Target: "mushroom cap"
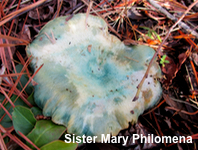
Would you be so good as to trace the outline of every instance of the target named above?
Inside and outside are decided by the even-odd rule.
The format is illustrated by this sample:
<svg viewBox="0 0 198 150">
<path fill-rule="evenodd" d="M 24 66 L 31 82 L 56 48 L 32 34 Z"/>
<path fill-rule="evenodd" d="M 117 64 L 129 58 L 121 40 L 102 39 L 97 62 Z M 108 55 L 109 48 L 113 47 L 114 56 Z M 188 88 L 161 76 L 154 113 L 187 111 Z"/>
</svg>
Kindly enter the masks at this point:
<svg viewBox="0 0 198 150">
<path fill-rule="evenodd" d="M 44 116 L 51 116 L 53 122 L 66 126 L 68 133 L 73 133 L 77 135 L 98 136 L 97 140 L 99 143 L 101 134 L 108 134 L 117 135 L 120 130 L 128 127 L 129 122 L 136 122 L 139 115 L 143 113 L 145 109 L 151 107 L 160 99 L 162 91 L 161 85 L 157 79 L 162 75 L 158 64 L 154 62 L 146 79 L 141 90 L 138 100 L 132 102 L 137 90 L 137 86 L 141 80 L 145 73 L 149 62 L 154 54 L 154 50 L 149 47 L 140 45 L 136 46 L 126 46 L 115 36 L 108 33 L 108 27 L 104 20 L 96 16 L 89 15 L 87 19 L 85 14 L 78 14 L 71 17 L 65 16 L 54 19 L 44 26 L 36 38 L 31 44 L 27 46 L 27 54 L 33 57 L 31 64 L 35 71 L 43 64 L 43 66 L 37 74 L 34 79 L 39 84 L 35 86 L 35 94 L 34 92 L 35 101 L 39 107 L 43 109 Z"/>
</svg>

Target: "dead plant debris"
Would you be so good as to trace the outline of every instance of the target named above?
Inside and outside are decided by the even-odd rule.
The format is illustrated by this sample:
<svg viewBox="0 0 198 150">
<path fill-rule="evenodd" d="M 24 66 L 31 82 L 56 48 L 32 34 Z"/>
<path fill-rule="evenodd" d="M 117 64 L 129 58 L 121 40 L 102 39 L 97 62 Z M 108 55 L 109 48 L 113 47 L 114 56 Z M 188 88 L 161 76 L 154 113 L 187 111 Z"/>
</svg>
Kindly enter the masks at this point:
<svg viewBox="0 0 198 150">
<path fill-rule="evenodd" d="M 4 150 L 31 149 L 41 149 L 28 135 L 16 131 L 13 126 L 13 109 L 18 105 L 32 110 L 39 121 L 45 120 L 50 122 L 50 118 L 46 118 L 35 104 L 32 95 L 33 90 L 32 87 L 36 84 L 33 79 L 37 72 L 33 73 L 29 66 L 31 59 L 26 57 L 25 46 L 32 41 L 44 25 L 56 17 L 81 13 L 93 14 L 103 18 L 108 23 L 109 31 L 114 34 L 128 45 L 132 45 L 141 44 L 150 46 L 156 50 L 156 57 L 161 67 L 163 74 L 161 81 L 164 90 L 163 96 L 157 105 L 140 116 L 138 122 L 134 125 L 129 124 L 129 128 L 119 132 L 119 136 L 128 136 L 129 140 L 125 146 L 121 144 L 106 144 L 100 143 L 79 145 L 77 149 L 119 149 L 123 150 L 142 149 L 197 149 L 198 144 L 198 53 L 198 48 L 197 44 L 198 32 L 197 16 L 198 12 L 198 1 L 188 0 L 174 1 L 176 0 L 149 0 L 145 1 L 137 0 L 97 0 L 93 1 L 83 0 L 32 0 L 22 0 L 18 1 L 6 0 L 0 0 L 0 98 L 0 149 Z M 142 142 L 138 140 L 134 142 L 133 138 L 133 134 L 149 136 L 191 136 L 193 144 L 181 143 L 150 143 Z M 145 73 L 142 83 L 147 76 Z M 61 136 L 58 140 L 65 140 Z M 140 84 L 137 88 L 141 88 Z"/>
</svg>

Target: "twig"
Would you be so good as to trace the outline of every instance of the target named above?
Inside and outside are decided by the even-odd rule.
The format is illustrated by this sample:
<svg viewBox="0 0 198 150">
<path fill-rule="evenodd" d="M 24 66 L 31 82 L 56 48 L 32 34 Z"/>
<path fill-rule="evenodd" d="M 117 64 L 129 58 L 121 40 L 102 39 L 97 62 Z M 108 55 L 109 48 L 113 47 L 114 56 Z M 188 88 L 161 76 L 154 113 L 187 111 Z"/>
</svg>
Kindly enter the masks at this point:
<svg viewBox="0 0 198 150">
<path fill-rule="evenodd" d="M 12 40 L 16 42 L 22 42 L 22 43 L 27 45 L 28 44 L 30 43 L 26 40 L 18 38 L 5 35 L 0 34 L 0 38 L 10 40 Z M 9 44 L 6 45 L 10 46 L 9 45 Z M 15 44 L 14 44 L 13 45 L 17 45 Z M 2 41 L 1 43 L 3 43 Z M 10 44 L 11 45 L 13 44 Z"/>
<path fill-rule="evenodd" d="M 35 72 L 32 76 L 31 79 L 30 77 L 28 81 L 18 95 L 15 100 L 19 98 L 19 97 L 25 89 L 27 86 L 32 80 L 38 72 L 43 66 L 45 64 L 42 64 Z M 29 107 L 33 107 L 29 101 L 24 101 Z M 1 88 L 1 87 L 0 86 L 0 88 Z"/>
<path fill-rule="evenodd" d="M 164 39 L 159 46 L 153 57 L 150 62 L 145 74 L 141 81 L 137 87 L 137 91 L 135 96 L 133 100 L 131 101 L 135 101 L 138 100 L 140 92 L 141 92 L 141 89 L 145 79 L 147 78 L 149 71 L 155 59 L 155 58 L 160 51 L 162 46 L 162 44 L 163 46 L 165 42 L 173 29 L 174 28 L 175 28 L 178 23 L 181 22 L 181 21 L 193 6 L 195 6 L 198 2 L 198 0 L 197 0 L 193 3 L 192 3 L 184 13 L 176 22 L 169 30 Z"/>
<path fill-rule="evenodd" d="M 63 4 L 63 0 L 59 1 L 61 0 L 58 0 L 57 5 L 57 10 L 52 18 L 57 18 L 58 17 Z"/>
<path fill-rule="evenodd" d="M 11 20 L 19 16 L 20 15 L 21 15 L 37 7 L 38 7 L 44 3 L 47 2 L 52 1 L 50 0 L 39 0 L 41 1 L 37 1 L 37 2 L 27 6 L 11 13 L 1 19 L 0 23 L 0 27 L 1 26 Z"/>
<path fill-rule="evenodd" d="M 52 44 L 55 44 L 56 42 L 54 37 L 53 32 L 51 32 L 52 36 L 52 39 L 45 31 L 44 33 L 49 40 L 50 40 Z"/>
<path fill-rule="evenodd" d="M 92 7 L 93 3 L 93 2 L 92 0 L 89 4 L 86 14 L 86 17 L 85 24 L 87 28 L 87 23 L 89 14 L 90 12 L 90 8 Z"/>
<path fill-rule="evenodd" d="M 197 139 L 198 139 L 198 134 L 194 134 L 189 136 L 193 137 L 192 138 L 192 140 Z M 168 146 L 167 144 L 167 148 L 174 145 L 175 144 L 179 143 L 179 141 L 177 141 L 177 142 L 169 144 Z M 187 137 L 186 136 L 185 140 L 183 140 L 182 138 L 181 143 L 186 143 L 182 141 L 185 141 L 186 141 Z"/>
<path fill-rule="evenodd" d="M 166 109 L 175 110 L 175 111 L 183 113 L 189 115 L 194 115 L 198 114 L 198 110 L 194 112 L 188 112 L 184 110 L 179 109 L 172 107 L 167 106 L 167 107 L 164 108 Z"/>
<path fill-rule="evenodd" d="M 126 58 L 130 60 L 132 60 L 138 63 L 139 61 L 135 59 L 131 58 L 127 56 L 123 56 Z"/>
<path fill-rule="evenodd" d="M 31 140 L 26 137 L 28 136 L 25 136 L 22 132 L 18 131 L 19 136 L 20 135 L 28 142 L 38 150 L 40 150 Z"/>
<path fill-rule="evenodd" d="M 3 150 L 7 150 L 7 148 L 4 142 L 1 131 L 0 132 L 0 148 Z"/>
<path fill-rule="evenodd" d="M 198 107 L 186 101 L 174 98 L 175 97 L 168 97 L 170 98 L 174 101 L 181 103 L 183 103 L 190 106 L 196 108 L 194 109 L 198 109 Z"/>
<path fill-rule="evenodd" d="M 20 139 L 10 133 L 9 131 L 5 130 L 5 129 L 0 123 L 0 130 L 3 134 L 4 132 L 4 135 L 8 136 L 9 138 L 15 142 L 24 149 L 27 150 L 31 150 L 31 148 L 30 148 L 26 145 L 20 140 L 18 140 Z"/>
<path fill-rule="evenodd" d="M 144 116 L 152 112 L 158 108 L 164 103 L 166 102 L 165 98 L 163 101 L 158 104 L 158 105 L 147 112 L 141 115 Z"/>
<path fill-rule="evenodd" d="M 166 10 L 158 4 L 152 0 L 146 0 L 159 11 L 165 15 L 166 15 L 166 17 L 175 22 L 177 21 L 177 18 L 171 14 Z M 189 32 L 197 38 L 198 38 L 198 33 L 192 29 L 186 24 L 184 22 L 180 21 L 179 23 L 178 21 L 178 25 L 184 29 L 188 32 Z M 196 5 L 197 1 L 196 0 L 193 4 L 195 3 Z"/>
<path fill-rule="evenodd" d="M 0 85 L 0 90 L 3 95 L 4 93 L 4 95 L 12 106 L 14 109 L 15 106 L 13 102 L 12 102 L 10 98 L 6 93 Z"/>
<path fill-rule="evenodd" d="M 4 106 L 0 103 L 0 108 L 2 108 L 4 110 L 11 120 L 12 120 L 12 116 L 11 115 Z"/>
<path fill-rule="evenodd" d="M 103 18 L 105 22 L 106 22 L 108 26 L 111 30 L 113 32 L 120 38 L 121 38 L 121 37 L 114 28 L 110 26 L 106 20 L 98 13 L 93 9 L 95 8 L 91 8 L 92 11 L 101 18 Z M 82 0 L 84 4 L 85 3 L 88 7 L 89 5 L 89 4 L 86 0 Z"/>
<path fill-rule="evenodd" d="M 12 7 L 4 9 L 3 11 L 5 12 L 14 8 L 17 7 L 18 4 L 13 5 Z M 25 0 L 20 3 L 21 5 L 31 1 L 32 0 Z"/>
<path fill-rule="evenodd" d="M 161 137 L 162 135 L 163 137 L 163 134 L 161 130 L 160 126 L 155 115 L 154 110 L 152 113 L 156 124 L 159 132 Z M 166 146 L 166 142 L 164 142 L 165 147 Z"/>
</svg>

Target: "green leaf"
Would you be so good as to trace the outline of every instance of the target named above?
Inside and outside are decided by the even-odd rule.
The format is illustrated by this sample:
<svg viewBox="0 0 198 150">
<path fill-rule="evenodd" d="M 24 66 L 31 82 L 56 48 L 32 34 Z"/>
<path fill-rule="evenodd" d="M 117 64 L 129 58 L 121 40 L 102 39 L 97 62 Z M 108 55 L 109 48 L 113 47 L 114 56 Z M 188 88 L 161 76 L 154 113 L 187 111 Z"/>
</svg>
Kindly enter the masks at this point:
<svg viewBox="0 0 198 150">
<path fill-rule="evenodd" d="M 161 63 L 163 67 L 165 67 L 165 63 L 169 63 L 169 60 L 166 60 L 166 55 L 163 55 L 160 61 L 160 65 Z"/>
<path fill-rule="evenodd" d="M 34 101 L 34 92 L 33 92 L 28 96 L 27 100 L 33 105 L 37 105 L 36 104 Z"/>
<path fill-rule="evenodd" d="M 42 112 L 42 110 L 37 107 L 32 107 L 31 110 L 35 117 L 38 115 L 43 115 Z"/>
<path fill-rule="evenodd" d="M 23 90 L 21 89 L 25 86 L 29 79 L 27 75 L 28 74 L 23 74 L 22 76 L 21 74 L 20 83 L 18 83 L 17 87 L 19 90 Z M 33 89 L 32 85 L 31 84 L 30 82 L 25 89 L 25 90 L 28 94 L 29 95 L 32 93 Z M 16 66 L 16 69 L 17 73 L 20 73 L 23 67 L 24 66 L 20 64 Z M 26 71 L 23 71 L 23 73 L 26 73 Z M 14 77 L 14 79 L 17 79 L 17 77 Z M 19 75 L 18 77 L 20 77 Z"/>
<path fill-rule="evenodd" d="M 152 39 L 154 39 L 152 35 L 152 33 L 150 29 L 147 34 L 147 36 L 151 38 Z"/>
<path fill-rule="evenodd" d="M 53 150 L 57 149 L 58 150 L 75 150 L 77 148 L 77 144 L 75 143 L 66 143 L 62 141 L 58 140 L 56 141 L 54 141 L 48 144 L 47 144 L 40 148 L 40 150 Z"/>
<path fill-rule="evenodd" d="M 66 127 L 59 125 L 54 124 L 52 121 L 48 120 L 40 120 L 39 122 L 38 120 L 35 127 L 27 136 L 33 143 L 39 147 L 40 147 L 44 145 L 55 140 L 59 139 L 59 138 L 63 133 L 66 129 Z"/>
<path fill-rule="evenodd" d="M 139 28 L 142 28 L 148 30 L 152 30 L 150 28 L 143 26 L 139 26 Z"/>
<path fill-rule="evenodd" d="M 8 128 L 12 126 L 12 121 L 8 115 L 6 114 L 4 118 L 2 119 L 1 124 L 3 127 Z M 16 102 L 14 104 L 15 106 L 19 105 L 27 107 L 27 104 L 20 98 L 19 98 L 15 101 L 16 97 L 17 99 L 17 95 L 14 95 L 10 98 L 13 103 L 14 101 Z M 9 113 L 12 114 L 13 110 L 13 108 L 9 102 L 4 105 L 4 106 Z M 2 109 L 0 109 L 0 117 L 2 117 L 5 113 L 6 112 Z"/>
<path fill-rule="evenodd" d="M 25 135 L 26 135 L 33 129 L 36 122 L 36 120 L 33 114 L 30 109 L 27 108 L 22 106 L 16 106 L 14 109 L 12 117 L 13 121 L 14 129 L 15 127 L 16 132 L 20 131 L 21 132 Z"/>
<path fill-rule="evenodd" d="M 166 60 L 163 62 L 168 63 L 169 63 L 169 60 Z"/>
<path fill-rule="evenodd" d="M 159 35 L 154 31 L 153 33 L 155 34 L 160 42 L 162 42 L 162 41 Z"/>
<path fill-rule="evenodd" d="M 141 26 L 139 27 L 142 28 L 146 30 L 148 30 L 147 36 L 151 38 L 151 39 L 155 39 L 154 38 L 152 35 L 152 33 L 155 34 L 155 35 L 161 43 L 162 41 L 160 37 L 157 33 L 157 32 L 147 27 Z"/>
<path fill-rule="evenodd" d="M 5 96 L 1 94 L 0 95 L 0 100 L 1 104 L 2 102 L 5 98 Z"/>
<path fill-rule="evenodd" d="M 166 55 L 163 55 L 162 58 L 163 62 L 166 58 Z"/>
<path fill-rule="evenodd" d="M 8 136 L 4 137 L 6 138 L 3 138 L 5 144 L 7 144 L 10 140 Z"/>
</svg>

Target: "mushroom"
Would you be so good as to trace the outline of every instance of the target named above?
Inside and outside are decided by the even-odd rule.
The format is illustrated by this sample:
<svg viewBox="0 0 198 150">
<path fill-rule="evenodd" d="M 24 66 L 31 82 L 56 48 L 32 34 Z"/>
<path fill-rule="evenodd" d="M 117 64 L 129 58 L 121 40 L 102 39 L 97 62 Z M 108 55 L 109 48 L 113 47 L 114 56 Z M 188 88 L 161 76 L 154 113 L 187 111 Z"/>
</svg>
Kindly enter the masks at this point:
<svg viewBox="0 0 198 150">
<path fill-rule="evenodd" d="M 101 134 L 106 134 L 117 135 L 121 129 L 127 128 L 130 122 L 135 123 L 140 115 L 147 109 L 153 106 L 160 99 L 162 91 L 161 85 L 157 79 L 161 76 L 160 68 L 156 62 L 154 62 L 146 79 L 141 90 L 138 100 L 132 102 L 137 91 L 137 87 L 144 75 L 150 61 L 154 54 L 154 50 L 149 47 L 140 45 L 134 46 L 127 46 L 115 36 L 108 33 L 108 27 L 105 21 L 97 16 L 89 15 L 87 19 L 86 14 L 77 14 L 72 17 L 65 16 L 54 19 L 44 26 L 36 38 L 31 44 L 27 46 L 27 54 L 32 56 L 31 65 L 35 72 L 42 64 L 44 66 L 39 70 L 34 79 L 39 84 L 35 86 L 34 98 L 37 105 L 43 109 L 44 116 L 51 116 L 53 122 L 66 126 L 68 133 L 72 133 L 77 135 L 98 136 L 97 140 L 99 143 Z"/>
</svg>

